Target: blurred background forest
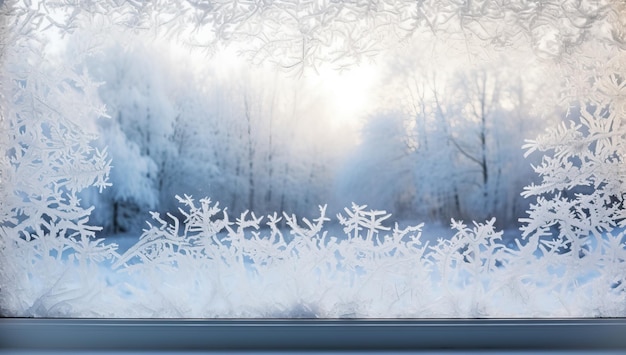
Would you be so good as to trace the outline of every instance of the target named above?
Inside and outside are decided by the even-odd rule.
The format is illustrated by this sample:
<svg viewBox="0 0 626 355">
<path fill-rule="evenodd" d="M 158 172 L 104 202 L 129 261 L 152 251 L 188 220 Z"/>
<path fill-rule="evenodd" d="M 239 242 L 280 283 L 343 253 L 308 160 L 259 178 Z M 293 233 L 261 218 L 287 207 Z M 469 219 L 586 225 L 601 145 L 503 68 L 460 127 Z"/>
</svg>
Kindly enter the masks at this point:
<svg viewBox="0 0 626 355">
<path fill-rule="evenodd" d="M 238 57 L 236 50 L 222 51 L 212 56 L 164 41 L 120 33 L 100 33 L 84 30 L 58 42 L 55 59 L 62 62 L 76 53 L 90 53 L 84 69 L 100 83 L 99 94 L 110 118 L 98 120 L 99 148 L 107 147 L 112 164 L 109 187 L 101 193 L 94 188 L 82 193 L 83 204 L 96 206 L 90 220 L 104 227 L 105 234 L 140 231 L 151 211 L 177 213 L 176 195 L 208 196 L 235 215 L 249 209 L 260 215 L 283 211 L 303 216 L 316 215 L 318 205 L 328 204 L 332 214 L 353 202 L 392 213 L 397 220 L 449 223 L 449 219 L 480 220 L 496 216 L 499 228 L 516 228 L 530 203 L 520 196 L 521 189 L 535 178 L 531 165 L 539 163 L 523 156 L 524 139 L 536 136 L 564 115 L 548 108 L 553 85 L 538 59 L 519 49 L 498 50 L 469 57 L 452 44 L 424 43 L 409 45 L 342 71 L 321 68 L 293 74 L 271 65 L 254 65 Z M 99 51 L 88 52 L 95 41 Z"/>
</svg>

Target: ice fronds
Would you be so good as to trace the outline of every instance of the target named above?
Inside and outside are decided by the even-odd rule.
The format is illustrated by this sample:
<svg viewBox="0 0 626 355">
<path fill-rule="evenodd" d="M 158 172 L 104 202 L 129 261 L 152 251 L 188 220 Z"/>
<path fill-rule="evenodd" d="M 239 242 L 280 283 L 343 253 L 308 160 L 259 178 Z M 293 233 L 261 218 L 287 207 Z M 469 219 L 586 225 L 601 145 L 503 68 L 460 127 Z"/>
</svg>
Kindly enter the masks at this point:
<svg viewBox="0 0 626 355">
<path fill-rule="evenodd" d="M 14 254 L 15 268 L 23 271 L 23 283 L 39 280 L 40 286 L 23 295 L 25 288 L 15 288 L 3 302 L 3 311 L 10 315 L 25 316 L 186 317 L 305 317 L 309 318 L 432 317 L 623 316 L 626 297 L 626 245 L 624 232 L 608 233 L 592 239 L 581 249 L 574 248 L 568 239 L 536 235 L 507 244 L 502 241 L 502 232 L 495 229 L 495 219 L 470 225 L 451 220 L 452 237 L 430 242 L 422 235 L 423 224 L 405 227 L 384 225 L 389 214 L 354 204 L 334 221 L 326 216 L 326 206 L 319 206 L 319 217 L 310 219 L 284 214 L 259 217 L 248 211 L 234 218 L 208 198 L 198 200 L 185 196 L 177 198 L 181 206 L 176 214 L 153 214 L 139 241 L 122 255 L 100 241 L 75 240 L 70 254 L 64 238 L 40 237 L 30 241 L 19 239 L 3 247 Z M 284 218 L 287 227 L 279 227 Z"/>
</svg>

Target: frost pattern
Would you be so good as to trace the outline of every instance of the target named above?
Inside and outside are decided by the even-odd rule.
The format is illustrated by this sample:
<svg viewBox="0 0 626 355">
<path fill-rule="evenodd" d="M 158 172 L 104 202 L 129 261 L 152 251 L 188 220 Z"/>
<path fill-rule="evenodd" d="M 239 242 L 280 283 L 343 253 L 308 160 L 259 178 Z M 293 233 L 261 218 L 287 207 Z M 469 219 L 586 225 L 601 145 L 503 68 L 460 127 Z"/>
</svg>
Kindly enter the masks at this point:
<svg viewBox="0 0 626 355">
<path fill-rule="evenodd" d="M 396 0 L 324 1 L 310 0 L 240 1 L 236 2 L 221 0 L 207 4 L 193 0 L 120 1 L 113 0 L 80 2 L 61 0 L 34 1 L 44 6 L 29 6 L 33 1 L 27 1 L 25 6 L 16 0 L 4 1 L 5 8 L 14 8 L 10 15 L 23 16 L 34 25 L 57 28 L 64 32 L 72 32 L 83 16 L 98 21 L 105 32 L 107 26 L 123 26 L 128 31 L 152 31 L 163 37 L 174 39 L 188 46 L 204 49 L 208 53 L 214 53 L 218 48 L 231 45 L 240 49 L 253 62 L 271 61 L 285 69 L 298 71 L 331 62 L 336 68 L 345 68 L 373 57 L 384 49 L 425 33 L 431 33 L 446 40 L 475 42 L 506 49 L 515 44 L 526 42 L 542 57 L 555 58 L 574 51 L 591 36 L 601 36 L 600 41 L 610 41 L 623 45 L 626 41 L 623 2 L 608 0 L 593 1 L 567 0 L 490 2 L 486 1 L 426 0 L 414 1 Z"/>
<path fill-rule="evenodd" d="M 7 1 L 0 3 L 0 87 L 1 107 L 0 164 L 0 312 L 10 316 L 235 317 L 392 317 L 623 316 L 626 312 L 626 257 L 624 199 L 625 79 L 623 75 L 626 7 L 619 1 L 512 1 L 502 5 L 479 2 L 437 1 L 330 1 L 216 2 L 206 6 L 194 1 L 115 2 Z M 77 193 L 89 186 L 107 187 L 110 163 L 105 152 L 93 148 L 93 120 L 105 114 L 96 92 L 97 85 L 80 66 L 82 58 L 61 67 L 48 68 L 38 31 L 52 27 L 66 35 L 86 20 L 136 30 L 149 29 L 210 50 L 217 45 L 240 44 L 257 37 L 245 50 L 253 61 L 271 60 L 286 69 L 300 69 L 330 61 L 343 68 L 377 53 L 386 38 L 408 38 L 425 29 L 452 37 L 459 32 L 469 44 L 473 40 L 501 47 L 525 40 L 539 56 L 556 59 L 565 79 L 559 92 L 564 106 L 576 105 L 570 112 L 571 121 L 527 143 L 527 153 L 543 152 L 543 162 L 535 168 L 542 181 L 523 190 L 524 196 L 537 198 L 524 222 L 524 239 L 505 245 L 491 218 L 484 223 L 451 221 L 454 236 L 431 245 L 422 241 L 422 225 L 403 228 L 385 226 L 388 213 L 354 205 L 336 217 L 340 227 L 331 224 L 323 206 L 317 219 L 309 220 L 286 214 L 258 217 L 250 211 L 233 218 L 208 199 L 179 198 L 181 216 L 156 214 L 136 245 L 122 255 L 93 236 L 99 228 L 88 224 L 91 209 L 82 205 Z M 609 45 L 605 58 L 590 58 L 588 47 Z M 283 220 L 289 229 L 278 228 Z"/>
<path fill-rule="evenodd" d="M 607 234 L 581 258 L 574 250 L 563 251 L 563 245 L 553 241 L 538 243 L 516 241 L 516 245 L 506 245 L 494 227 L 495 219 L 470 226 L 452 220 L 453 238 L 439 240 L 432 245 L 422 240 L 422 224 L 405 228 L 385 226 L 383 222 L 389 215 L 382 211 L 367 210 L 366 206 L 354 205 L 337 216 L 338 227 L 331 223 L 324 206 L 320 206 L 319 217 L 312 220 L 274 214 L 262 218 L 246 211 L 234 219 L 209 199 L 194 200 L 191 196 L 179 197 L 181 217 L 152 215 L 154 222 L 144 231 L 139 242 L 118 259 L 113 266 L 136 285 L 128 296 L 128 307 L 119 314 L 148 317 L 357 317 L 434 317 L 613 316 L 623 314 L 625 295 L 623 281 L 626 256 L 624 233 Z M 276 225 L 285 218 L 289 232 Z"/>
<path fill-rule="evenodd" d="M 0 74 L 0 95 L 10 103 L 2 106 L 0 152 L 0 257 L 2 264 L 0 271 L 0 312 L 13 316 L 28 314 L 34 316 L 65 315 L 73 300 L 92 297 L 97 291 L 90 286 L 103 287 L 101 280 L 92 278 L 101 261 L 115 257 L 115 247 L 95 238 L 95 234 L 100 228 L 89 224 L 89 217 L 94 207 L 87 208 L 81 204 L 78 193 L 91 185 L 101 190 L 108 186 L 109 161 L 105 150 L 98 150 L 90 145 L 96 134 L 89 129 L 90 122 L 104 115 L 104 110 L 95 93 L 97 86 L 80 67 L 71 65 L 50 68 L 43 57 L 28 52 L 33 38 L 26 36 L 18 40 L 3 56 L 4 69 Z"/>
</svg>

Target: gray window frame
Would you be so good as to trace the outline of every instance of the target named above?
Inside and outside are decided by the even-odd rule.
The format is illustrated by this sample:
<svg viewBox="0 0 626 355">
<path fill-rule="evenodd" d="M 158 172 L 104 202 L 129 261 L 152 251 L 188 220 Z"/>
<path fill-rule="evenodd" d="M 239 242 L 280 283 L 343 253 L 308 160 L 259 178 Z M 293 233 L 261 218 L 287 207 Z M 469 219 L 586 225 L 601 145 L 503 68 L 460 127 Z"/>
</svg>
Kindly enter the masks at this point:
<svg viewBox="0 0 626 355">
<path fill-rule="evenodd" d="M 220 351 L 228 350 L 253 351 L 348 351 L 376 350 L 395 351 L 438 350 L 547 350 L 586 351 L 593 350 L 626 352 L 626 318 L 596 319 L 405 319 L 348 320 L 344 319 L 261 319 L 210 319 L 185 320 L 173 319 L 43 319 L 5 318 L 0 320 L 0 350 L 34 351 L 38 350 L 75 351 L 91 350 L 106 351 L 165 351 L 169 350 Z"/>
</svg>

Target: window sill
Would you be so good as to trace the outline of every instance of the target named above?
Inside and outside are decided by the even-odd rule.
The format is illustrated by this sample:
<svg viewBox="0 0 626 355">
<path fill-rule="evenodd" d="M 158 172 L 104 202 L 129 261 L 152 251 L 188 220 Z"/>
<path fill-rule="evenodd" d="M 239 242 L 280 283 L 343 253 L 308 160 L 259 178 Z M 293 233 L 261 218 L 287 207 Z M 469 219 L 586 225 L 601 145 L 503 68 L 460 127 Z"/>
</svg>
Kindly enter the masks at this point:
<svg viewBox="0 0 626 355">
<path fill-rule="evenodd" d="M 486 350 L 626 350 L 626 319 L 474 319 L 452 320 L 356 320 L 266 319 L 262 320 L 244 319 L 221 320 L 111 319 L 36 319 L 6 318 L 0 320 L 0 348 L 4 350 L 88 350 L 92 349 L 118 351 L 183 350 L 286 350 L 290 351 L 307 350 L 383 350 L 387 351 L 426 350 Z"/>
</svg>

